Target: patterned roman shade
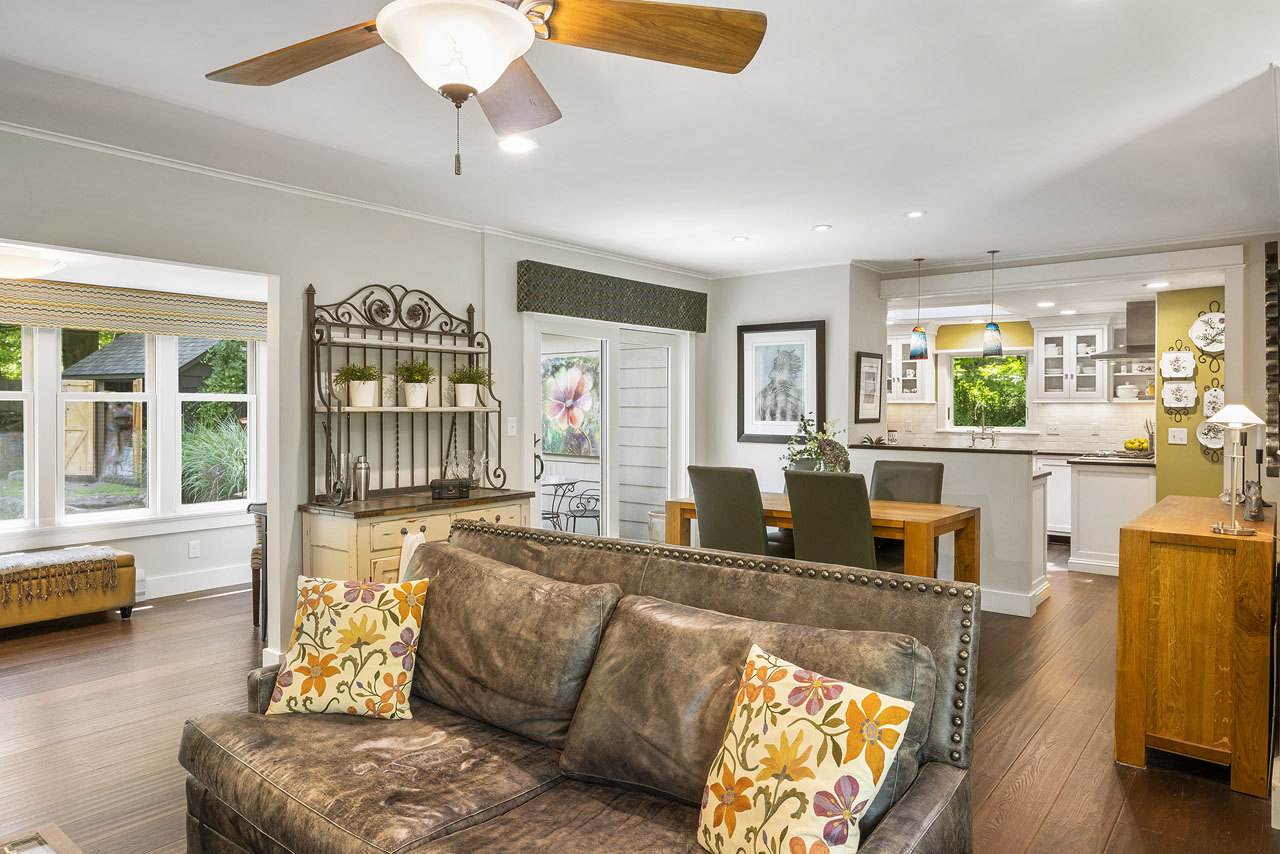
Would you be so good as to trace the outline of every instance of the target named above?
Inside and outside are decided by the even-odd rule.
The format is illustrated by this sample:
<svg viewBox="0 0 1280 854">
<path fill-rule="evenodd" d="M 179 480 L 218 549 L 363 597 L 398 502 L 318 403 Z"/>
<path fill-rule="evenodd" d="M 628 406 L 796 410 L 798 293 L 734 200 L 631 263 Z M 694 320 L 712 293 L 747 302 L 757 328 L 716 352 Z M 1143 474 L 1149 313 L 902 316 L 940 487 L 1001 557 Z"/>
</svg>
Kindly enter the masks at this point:
<svg viewBox="0 0 1280 854">
<path fill-rule="evenodd" d="M 522 260 L 517 266 L 517 310 L 660 328 L 706 332 L 707 293 L 658 285 L 527 260 Z"/>
<path fill-rule="evenodd" d="M 35 280 L 0 280 L 0 324 L 87 329 L 211 338 L 267 340 L 267 307 L 265 303 L 131 289 Z"/>
</svg>

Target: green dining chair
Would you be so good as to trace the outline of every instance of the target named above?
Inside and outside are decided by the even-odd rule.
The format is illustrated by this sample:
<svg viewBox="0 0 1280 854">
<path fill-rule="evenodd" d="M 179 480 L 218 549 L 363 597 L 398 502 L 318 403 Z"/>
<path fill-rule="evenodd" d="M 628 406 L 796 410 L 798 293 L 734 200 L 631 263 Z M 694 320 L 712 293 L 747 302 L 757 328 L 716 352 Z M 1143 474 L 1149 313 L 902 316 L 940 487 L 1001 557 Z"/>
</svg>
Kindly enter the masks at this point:
<svg viewBox="0 0 1280 854">
<path fill-rule="evenodd" d="M 888 500 L 937 504 L 941 504 L 944 469 L 944 463 L 878 460 L 873 467 L 870 494 L 871 500 Z M 905 546 L 901 540 L 877 538 L 875 542 L 878 562 L 884 569 L 901 571 L 905 563 Z M 936 538 L 934 544 L 936 566 L 938 548 Z"/>
<path fill-rule="evenodd" d="M 868 569 L 876 569 L 876 557 L 868 494 L 865 480 L 861 474 L 788 470 L 785 474 L 791 507 L 796 559 L 837 564 Z"/>
<path fill-rule="evenodd" d="M 760 555 L 773 554 L 768 543 L 761 495 L 755 470 L 748 468 L 702 466 L 690 465 L 688 471 L 693 488 L 700 543 L 705 548 Z"/>
</svg>

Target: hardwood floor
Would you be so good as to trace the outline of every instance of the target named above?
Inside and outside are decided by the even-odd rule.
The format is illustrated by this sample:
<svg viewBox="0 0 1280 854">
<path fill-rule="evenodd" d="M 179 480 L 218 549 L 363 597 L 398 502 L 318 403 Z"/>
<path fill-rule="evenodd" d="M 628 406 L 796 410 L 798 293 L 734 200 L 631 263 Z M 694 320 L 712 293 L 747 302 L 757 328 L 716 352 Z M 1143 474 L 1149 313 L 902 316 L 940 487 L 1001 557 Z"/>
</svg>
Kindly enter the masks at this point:
<svg viewBox="0 0 1280 854">
<path fill-rule="evenodd" d="M 250 625 L 248 593 L 237 589 L 224 595 L 153 600 L 127 624 L 114 615 L 76 618 L 38 627 L 0 631 L 0 835 L 54 821 L 88 854 L 181 854 L 184 850 L 184 773 L 175 759 L 182 722 L 191 715 L 221 707 L 244 708 L 244 674 L 258 662 L 261 648 Z M 974 764 L 975 841 L 977 854 L 1127 854 L 1131 852 L 1280 853 L 1280 832 L 1268 830 L 1268 802 L 1230 792 L 1221 768 L 1159 756 L 1146 771 L 1118 766 L 1111 760 L 1116 622 L 1116 580 L 1053 570 L 1051 597 L 1031 620 L 984 613 L 979 662 L 976 760 Z M 1055 548 L 1050 557 L 1065 563 L 1065 551 Z"/>
<path fill-rule="evenodd" d="M 127 622 L 113 612 L 0 631 L 0 837 L 42 824 L 55 823 L 87 854 L 180 854 L 185 851 L 185 775 L 176 758 L 183 721 L 190 716 L 221 707 L 245 708 L 245 673 L 260 662 L 261 648 L 251 624 L 249 591 L 232 589 L 144 602 Z"/>
<path fill-rule="evenodd" d="M 1054 545 L 1051 549 L 1051 596 L 1030 620 L 984 612 L 979 652 L 974 778 L 975 850 L 978 854 L 1101 854 L 1204 852 L 1252 854 L 1280 853 L 1280 831 L 1269 830 L 1269 802 L 1229 791 L 1225 768 L 1151 752 L 1146 770 L 1117 765 L 1112 759 L 1117 595 L 1116 578 L 1065 572 L 1066 548 Z"/>
</svg>

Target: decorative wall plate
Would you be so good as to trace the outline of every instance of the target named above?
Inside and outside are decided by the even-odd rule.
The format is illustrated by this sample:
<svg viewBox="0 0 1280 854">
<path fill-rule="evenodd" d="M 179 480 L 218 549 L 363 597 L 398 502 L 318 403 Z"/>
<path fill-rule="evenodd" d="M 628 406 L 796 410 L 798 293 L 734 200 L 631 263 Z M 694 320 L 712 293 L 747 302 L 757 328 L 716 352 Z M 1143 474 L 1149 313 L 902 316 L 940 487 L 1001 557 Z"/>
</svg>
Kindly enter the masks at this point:
<svg viewBox="0 0 1280 854">
<path fill-rule="evenodd" d="M 1169 378 L 1189 378 L 1194 375 L 1195 367 L 1195 361 L 1193 352 L 1189 350 L 1176 350 L 1162 353 L 1160 360 L 1160 372 L 1162 377 Z"/>
<path fill-rule="evenodd" d="M 1200 316 L 1191 326 L 1188 333 L 1191 340 L 1198 348 L 1207 353 L 1222 353 L 1225 349 L 1225 329 L 1226 321 L 1225 314 L 1220 312 L 1212 312 Z"/>
<path fill-rule="evenodd" d="M 1225 430 L 1221 425 L 1204 421 L 1196 428 L 1196 436 L 1201 445 L 1210 449 L 1222 449 L 1225 443 Z"/>
<path fill-rule="evenodd" d="M 1225 406 L 1225 394 L 1224 389 L 1217 387 L 1212 387 L 1204 390 L 1203 414 L 1207 419 L 1216 414 Z"/>
<path fill-rule="evenodd" d="M 1195 405 L 1197 398 L 1197 390 L 1194 382 L 1182 381 L 1169 381 L 1162 384 L 1162 402 L 1166 408 L 1189 408 Z"/>
</svg>

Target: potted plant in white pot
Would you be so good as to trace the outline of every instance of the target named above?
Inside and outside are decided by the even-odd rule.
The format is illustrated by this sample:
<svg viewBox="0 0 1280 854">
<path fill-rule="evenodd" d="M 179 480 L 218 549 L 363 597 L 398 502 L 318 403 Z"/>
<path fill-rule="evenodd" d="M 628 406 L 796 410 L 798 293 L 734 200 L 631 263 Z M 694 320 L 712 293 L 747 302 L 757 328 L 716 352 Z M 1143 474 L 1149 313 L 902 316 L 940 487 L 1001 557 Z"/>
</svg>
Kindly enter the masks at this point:
<svg viewBox="0 0 1280 854">
<path fill-rule="evenodd" d="M 403 388 L 405 403 L 409 408 L 426 408 L 429 385 L 434 381 L 437 375 L 436 369 L 424 362 L 411 361 L 398 364 L 393 372 Z"/>
<path fill-rule="evenodd" d="M 448 376 L 449 380 L 454 387 L 455 397 L 455 407 L 470 408 L 480 405 L 479 394 L 480 387 L 491 387 L 492 382 L 490 372 L 482 366 L 467 364 L 462 364 L 454 367 Z"/>
<path fill-rule="evenodd" d="M 367 365 L 348 364 L 341 367 L 334 376 L 334 385 L 347 387 L 348 406 L 355 408 L 367 408 L 376 406 L 378 398 L 378 384 L 382 379 L 382 374 L 375 365 Z"/>
</svg>

